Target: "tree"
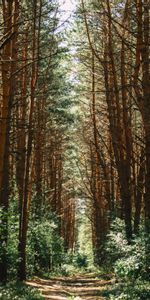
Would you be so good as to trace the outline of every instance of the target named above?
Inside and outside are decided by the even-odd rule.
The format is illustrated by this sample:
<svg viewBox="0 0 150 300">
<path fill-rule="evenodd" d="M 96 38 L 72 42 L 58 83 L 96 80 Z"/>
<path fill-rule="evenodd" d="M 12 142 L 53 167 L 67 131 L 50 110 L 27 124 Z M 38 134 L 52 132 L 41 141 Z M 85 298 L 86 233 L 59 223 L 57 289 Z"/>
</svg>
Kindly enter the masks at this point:
<svg viewBox="0 0 150 300">
<path fill-rule="evenodd" d="M 14 75 L 16 68 L 15 62 L 17 58 L 17 51 L 16 51 L 18 35 L 18 26 L 19 6 L 18 1 L 12 1 L 3 1 L 2 5 L 3 15 L 3 41 L 1 49 L 1 54 L 2 60 L 1 64 L 2 80 L 2 95 L 0 115 L 1 115 L 0 126 L 0 141 L 1 139 L 0 148 L 0 202 L 2 213 L 1 231 L 2 247 L 2 254 L 0 270 L 0 280 L 5 282 L 7 277 L 7 253 L 6 249 L 7 245 L 8 228 L 7 224 L 8 220 L 9 194 L 9 167 L 10 169 L 9 161 L 10 139 L 9 140 L 11 125 L 11 118 L 12 108 L 14 100 L 14 96 L 16 83 L 16 79 Z"/>
</svg>

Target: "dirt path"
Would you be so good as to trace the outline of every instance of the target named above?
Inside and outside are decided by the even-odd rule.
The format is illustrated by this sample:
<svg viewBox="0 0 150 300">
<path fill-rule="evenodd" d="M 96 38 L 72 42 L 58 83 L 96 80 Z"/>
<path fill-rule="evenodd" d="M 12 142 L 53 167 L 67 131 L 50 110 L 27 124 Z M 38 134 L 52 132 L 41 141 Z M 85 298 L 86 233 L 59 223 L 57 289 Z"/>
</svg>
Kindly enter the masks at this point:
<svg viewBox="0 0 150 300">
<path fill-rule="evenodd" d="M 102 294 L 103 291 L 108 289 L 110 285 L 114 284 L 114 279 L 110 279 L 110 275 L 101 276 L 97 279 L 90 275 L 86 275 L 82 276 L 83 275 L 79 276 L 67 277 L 63 277 L 51 278 L 50 280 L 46 280 L 37 278 L 32 281 L 27 281 L 27 284 L 31 286 L 39 289 L 45 299 L 50 300 L 105 300 L 103 299 Z"/>
</svg>

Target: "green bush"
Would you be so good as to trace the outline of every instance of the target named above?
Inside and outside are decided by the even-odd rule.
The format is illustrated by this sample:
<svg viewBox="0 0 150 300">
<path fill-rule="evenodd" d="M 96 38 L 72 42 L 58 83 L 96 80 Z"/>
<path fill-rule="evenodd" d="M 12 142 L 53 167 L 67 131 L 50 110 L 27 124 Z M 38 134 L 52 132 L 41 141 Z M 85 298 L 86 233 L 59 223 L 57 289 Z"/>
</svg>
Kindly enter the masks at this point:
<svg viewBox="0 0 150 300">
<path fill-rule="evenodd" d="M 11 200 L 8 212 L 6 213 L 7 212 L 4 213 L 0 207 L 0 220 L 3 220 L 3 218 L 6 218 L 8 223 L 7 226 L 8 226 L 6 231 L 7 231 L 8 234 L 7 239 L 7 247 L 5 243 L 3 243 L 0 247 L 0 260 L 4 253 L 6 254 L 8 269 L 8 275 L 11 280 L 15 277 L 17 272 L 18 254 L 18 229 L 19 231 L 18 215 L 17 208 L 16 199 L 11 199 Z M 3 224 L 1 221 L 0 228 L 0 235 L 2 238 L 3 234 L 3 230 L 5 229 Z"/>
<path fill-rule="evenodd" d="M 71 275 L 87 271 L 88 264 L 88 260 L 86 255 L 77 251 L 76 252 L 70 251 L 69 251 L 66 253 L 65 254 L 62 266 L 60 272 L 61 270 L 62 275 L 68 276 Z"/>
<path fill-rule="evenodd" d="M 112 300 L 146 300 L 150 299 L 150 291 L 147 273 L 146 258 L 145 235 L 144 230 L 144 226 L 141 226 L 140 231 L 138 236 L 134 237 L 131 244 L 128 244 L 125 235 L 125 229 L 124 222 L 118 218 L 112 223 L 110 232 L 107 237 L 107 241 L 105 247 L 106 264 L 111 267 L 115 274 L 118 283 L 114 287 L 108 294 L 109 294 L 108 298 Z"/>
<path fill-rule="evenodd" d="M 75 254 L 73 258 L 73 262 L 74 266 L 76 266 L 78 268 L 87 268 L 88 264 L 87 257 L 86 255 L 82 253 L 82 254 L 78 252 L 76 253 Z"/>
<path fill-rule="evenodd" d="M 126 252 L 124 256 L 120 259 L 118 259 L 114 265 L 115 274 L 120 278 L 127 281 L 133 281 L 138 278 L 144 279 L 146 274 L 146 268 L 145 249 L 145 243 L 142 235 L 141 234 L 140 238 L 135 238 L 132 244 L 132 245 L 125 247 Z"/>
<path fill-rule="evenodd" d="M 39 293 L 38 291 L 32 288 L 26 286 L 25 284 L 21 283 L 14 283 L 12 282 L 10 283 L 4 287 L 0 287 L 0 299 L 5 300 L 38 300 L 42 300 L 43 298 Z"/>
<path fill-rule="evenodd" d="M 125 235 L 125 230 L 124 221 L 118 218 L 116 218 L 112 223 L 111 225 L 109 235 L 108 233 L 104 249 L 104 253 L 103 257 L 105 257 L 104 263 L 109 267 L 109 266 L 113 266 L 116 261 L 126 256 L 130 251 L 130 247 L 127 242 Z"/>
<path fill-rule="evenodd" d="M 28 235 L 27 254 L 28 270 L 30 274 L 30 275 L 37 274 L 41 275 L 41 276 L 48 272 L 55 270 L 59 265 L 60 268 L 60 263 L 62 259 L 63 253 L 63 242 L 61 238 L 59 236 L 57 232 L 57 225 L 52 221 L 46 220 L 41 220 L 30 224 Z"/>
<path fill-rule="evenodd" d="M 35 217 L 34 212 L 32 209 L 29 218 L 28 232 L 27 241 L 26 254 L 27 252 L 27 276 L 31 276 L 35 275 L 44 276 L 50 272 L 56 269 L 60 269 L 60 262 L 63 261 L 64 256 L 64 252 L 63 241 L 60 237 L 58 233 L 58 221 L 56 217 L 49 211 L 51 210 L 43 206 L 43 217 Z M 11 199 L 9 208 L 7 216 L 8 220 L 8 237 L 7 250 L 5 245 L 0 246 L 0 260 L 2 256 L 4 251 L 6 251 L 8 267 L 8 280 L 13 280 L 17 278 L 18 256 L 18 247 L 19 225 L 18 202 L 16 198 Z M 2 234 L 4 229 L 0 225 L 0 233 Z M 0 217 L 2 217 L 2 212 L 0 209 Z"/>
<path fill-rule="evenodd" d="M 137 281 L 135 285 L 130 284 L 119 287 L 118 287 L 117 291 L 116 289 L 112 290 L 108 298 L 111 300 L 146 300 L 150 299 L 150 287 L 148 282 L 144 281 L 143 282 Z"/>
</svg>

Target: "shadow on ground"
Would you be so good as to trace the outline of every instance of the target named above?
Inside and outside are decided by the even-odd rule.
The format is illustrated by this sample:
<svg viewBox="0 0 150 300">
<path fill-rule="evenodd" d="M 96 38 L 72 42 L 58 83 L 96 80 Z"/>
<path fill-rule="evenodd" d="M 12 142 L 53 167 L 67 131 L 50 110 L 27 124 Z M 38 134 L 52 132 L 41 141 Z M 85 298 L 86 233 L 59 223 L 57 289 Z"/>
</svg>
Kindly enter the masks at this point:
<svg viewBox="0 0 150 300">
<path fill-rule="evenodd" d="M 114 282 L 114 278 L 110 279 L 110 275 L 103 277 L 108 279 L 103 279 L 102 277 L 98 278 L 98 279 L 88 275 L 83 275 L 85 276 L 62 277 L 52 278 L 50 280 L 46 280 L 37 278 L 31 281 L 27 281 L 26 283 L 32 287 L 35 288 L 39 289 L 44 298 L 44 299 L 51 300 L 64 300 L 68 299 L 72 300 L 105 300 L 102 296 L 103 292 L 110 288 Z"/>
</svg>

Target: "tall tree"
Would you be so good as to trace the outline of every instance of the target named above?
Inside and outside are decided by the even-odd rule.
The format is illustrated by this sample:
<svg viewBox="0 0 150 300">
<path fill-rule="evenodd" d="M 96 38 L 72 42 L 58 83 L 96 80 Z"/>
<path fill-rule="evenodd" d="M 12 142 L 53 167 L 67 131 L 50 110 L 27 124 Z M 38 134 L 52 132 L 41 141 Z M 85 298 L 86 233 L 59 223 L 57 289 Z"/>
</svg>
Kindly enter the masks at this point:
<svg viewBox="0 0 150 300">
<path fill-rule="evenodd" d="M 1 54 L 2 62 L 1 60 L 2 83 L 1 107 L 0 116 L 1 116 L 0 123 L 0 187 L 0 203 L 2 211 L 1 233 L 2 245 L 2 254 L 0 270 L 0 280 L 5 282 L 7 277 L 7 243 L 8 229 L 7 225 L 8 219 L 9 193 L 9 171 L 10 167 L 9 162 L 10 138 L 11 120 L 11 114 L 13 105 L 16 79 L 14 74 L 16 69 L 17 51 L 18 27 L 19 5 L 18 1 L 10 1 L 2 1 L 3 19 L 3 42 L 1 48 Z"/>
</svg>

